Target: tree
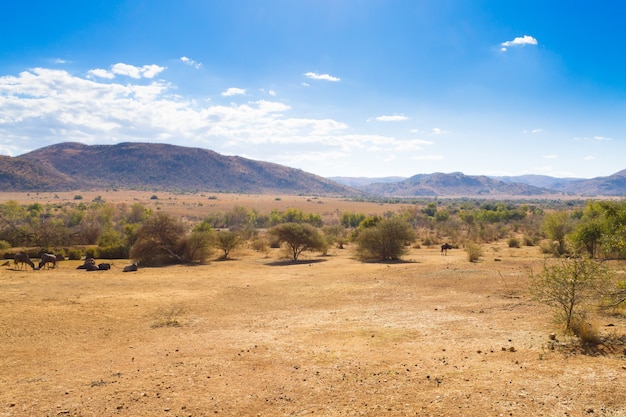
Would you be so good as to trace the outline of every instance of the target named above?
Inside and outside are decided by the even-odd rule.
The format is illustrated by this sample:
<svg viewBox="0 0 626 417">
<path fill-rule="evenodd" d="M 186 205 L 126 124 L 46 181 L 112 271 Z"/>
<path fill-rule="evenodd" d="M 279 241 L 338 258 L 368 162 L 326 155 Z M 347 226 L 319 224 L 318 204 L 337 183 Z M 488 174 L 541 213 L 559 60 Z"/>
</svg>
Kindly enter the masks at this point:
<svg viewBox="0 0 626 417">
<path fill-rule="evenodd" d="M 553 241 L 558 241 L 558 255 L 562 255 L 566 253 L 565 246 L 565 237 L 572 229 L 572 222 L 568 213 L 563 211 L 559 211 L 545 215 L 543 229 L 547 237 Z"/>
<path fill-rule="evenodd" d="M 550 265 L 545 263 L 541 274 L 531 283 L 531 291 L 535 299 L 555 309 L 557 318 L 564 323 L 566 331 L 571 331 L 577 322 L 585 317 L 588 307 L 595 301 L 599 301 L 604 296 L 610 294 L 614 286 L 611 282 L 611 275 L 607 268 L 600 262 L 585 258 L 574 258 L 572 259 L 562 259 L 558 263 Z"/>
<path fill-rule="evenodd" d="M 379 260 L 383 261 L 399 259 L 400 256 L 406 253 L 406 245 L 415 239 L 415 235 L 414 231 L 408 222 L 398 217 L 394 217 L 387 219 L 381 219 L 372 226 L 364 228 L 359 234 L 357 240 L 357 253 L 360 258 L 366 260 Z"/>
<path fill-rule="evenodd" d="M 271 228 L 268 232 L 268 234 L 287 246 L 294 262 L 298 260 L 298 258 L 303 251 L 321 250 L 325 243 L 321 235 L 317 229 L 308 223 L 284 223 Z"/>
<path fill-rule="evenodd" d="M 220 231 L 215 234 L 215 243 L 218 248 L 223 251 L 222 259 L 225 260 L 229 258 L 230 253 L 239 247 L 243 244 L 243 240 L 241 234 L 232 231 L 224 230 L 225 231 Z"/>
<path fill-rule="evenodd" d="M 180 220 L 169 215 L 163 212 L 159 212 L 147 220 L 137 231 L 137 238 L 131 249 L 130 256 L 141 264 L 149 266 L 164 265 L 174 263 L 181 263 L 185 261 L 183 256 L 185 243 L 185 239 L 187 236 L 187 228 Z"/>
</svg>

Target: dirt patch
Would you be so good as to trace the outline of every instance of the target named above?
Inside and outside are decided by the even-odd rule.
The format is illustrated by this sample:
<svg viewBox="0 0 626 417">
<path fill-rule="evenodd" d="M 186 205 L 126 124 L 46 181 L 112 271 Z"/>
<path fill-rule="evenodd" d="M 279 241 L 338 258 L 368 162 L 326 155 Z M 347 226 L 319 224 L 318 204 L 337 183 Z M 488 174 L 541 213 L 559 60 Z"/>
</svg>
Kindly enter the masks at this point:
<svg viewBox="0 0 626 417">
<path fill-rule="evenodd" d="M 133 273 L 122 273 L 115 263 L 112 270 L 93 273 L 75 269 L 79 262 L 62 262 L 57 269 L 36 271 L 0 270 L 0 416 L 283 416 L 304 415 L 327 416 L 501 416 L 625 416 L 626 366 L 624 347 L 617 342 L 590 355 L 571 350 L 572 342 L 559 334 L 555 342 L 548 337 L 556 329 L 546 308 L 533 302 L 527 293 L 528 269 L 540 270 L 541 258 L 536 248 L 509 249 L 503 244 L 485 246 L 485 255 L 479 263 L 468 263 L 464 252 L 456 248 L 443 257 L 438 248 L 413 249 L 403 264 L 358 263 L 349 250 L 332 250 L 329 257 L 308 256 L 309 262 L 279 265 L 279 250 L 264 254 L 246 250 L 237 254 L 237 260 L 190 267 L 145 268 Z M 608 316 L 597 319 L 605 334 L 626 335 L 624 316 Z"/>
</svg>

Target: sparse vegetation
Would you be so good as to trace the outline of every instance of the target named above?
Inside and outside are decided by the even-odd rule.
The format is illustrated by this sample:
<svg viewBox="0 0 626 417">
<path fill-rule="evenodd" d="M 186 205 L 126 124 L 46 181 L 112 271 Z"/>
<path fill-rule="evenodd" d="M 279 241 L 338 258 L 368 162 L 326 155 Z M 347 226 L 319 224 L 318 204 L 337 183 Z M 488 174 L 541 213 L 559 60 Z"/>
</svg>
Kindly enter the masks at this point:
<svg viewBox="0 0 626 417">
<path fill-rule="evenodd" d="M 531 288 L 532 295 L 539 301 L 553 308 L 558 321 L 563 323 L 566 331 L 572 331 L 577 330 L 582 333 L 586 328 L 584 323 L 591 309 L 598 306 L 602 301 L 614 288 L 609 271 L 603 263 L 586 258 L 579 257 L 577 258 L 562 259 L 553 263 L 545 262 L 541 274 L 534 279 Z"/>
<path fill-rule="evenodd" d="M 465 245 L 465 251 L 467 255 L 467 258 L 469 262 L 477 262 L 483 255 L 483 251 L 482 246 L 474 242 L 469 241 Z"/>
<path fill-rule="evenodd" d="M 374 260 L 387 261 L 399 259 L 407 250 L 407 246 L 415 240 L 415 235 L 414 231 L 409 223 L 399 217 L 393 217 L 389 219 L 383 219 L 370 226 L 363 228 L 359 233 L 357 239 L 357 253 L 360 258 L 364 260 Z"/>
<path fill-rule="evenodd" d="M 311 251 L 320 250 L 324 247 L 325 243 L 319 231 L 308 223 L 284 223 L 270 229 L 268 233 L 279 242 L 285 244 L 293 261 L 296 262 L 303 251 Z"/>
</svg>

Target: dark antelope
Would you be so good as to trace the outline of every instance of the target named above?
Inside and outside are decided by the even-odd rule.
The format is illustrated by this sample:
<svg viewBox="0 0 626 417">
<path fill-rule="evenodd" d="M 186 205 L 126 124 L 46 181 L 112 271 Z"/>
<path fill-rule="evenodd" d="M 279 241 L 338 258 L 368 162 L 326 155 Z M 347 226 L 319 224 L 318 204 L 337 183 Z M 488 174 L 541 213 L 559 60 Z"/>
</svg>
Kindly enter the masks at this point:
<svg viewBox="0 0 626 417">
<path fill-rule="evenodd" d="M 27 254 L 23 252 L 19 252 L 21 253 L 17 253 L 14 257 L 14 264 L 16 267 L 19 263 L 20 270 L 22 267 L 26 268 L 26 265 L 30 265 L 33 269 L 34 270 L 35 269 L 35 265 L 34 264 Z"/>
<path fill-rule="evenodd" d="M 41 261 L 39 264 L 39 269 L 43 268 L 47 264 L 51 264 L 52 266 L 48 265 L 48 269 L 53 268 L 55 268 L 57 264 L 57 258 L 54 254 L 43 253 L 41 256 Z"/>
<path fill-rule="evenodd" d="M 451 244 L 446 243 L 441 246 L 441 254 L 443 255 L 447 255 L 447 250 L 452 249 L 454 248 L 450 245 Z"/>
</svg>

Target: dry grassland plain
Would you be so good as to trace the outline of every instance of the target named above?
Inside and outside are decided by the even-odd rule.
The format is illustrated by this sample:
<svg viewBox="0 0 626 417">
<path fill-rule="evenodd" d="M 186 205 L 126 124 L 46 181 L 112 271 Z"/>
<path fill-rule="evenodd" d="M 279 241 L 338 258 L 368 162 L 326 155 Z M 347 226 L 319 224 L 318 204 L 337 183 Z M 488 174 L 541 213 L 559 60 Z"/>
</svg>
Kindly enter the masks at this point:
<svg viewBox="0 0 626 417">
<path fill-rule="evenodd" d="M 111 271 L 88 272 L 76 269 L 80 261 L 63 261 L 55 270 L 15 270 L 12 264 L 0 268 L 0 416 L 507 416 L 626 416 L 626 361 L 623 343 L 597 346 L 586 354 L 571 348 L 576 342 L 558 333 L 555 342 L 548 337 L 556 328 L 548 308 L 533 301 L 528 292 L 529 271 L 540 271 L 543 259 L 537 247 L 509 248 L 504 241 L 485 245 L 482 260 L 470 264 L 463 249 L 453 249 L 444 257 L 437 248 L 413 248 L 401 263 L 363 263 L 355 259 L 351 247 L 331 250 L 327 256 L 309 253 L 297 264 L 282 262 L 280 249 L 262 253 L 244 247 L 229 261 L 213 261 L 205 265 L 141 269 L 125 274 L 121 269 L 128 261 L 115 261 Z M 157 193 L 129 196 L 127 202 L 155 204 L 150 195 L 157 194 L 163 210 L 206 210 L 209 204 L 223 205 L 222 212 L 236 205 L 283 209 L 301 204 L 304 211 L 331 212 L 338 209 L 359 212 L 398 210 L 398 206 L 361 206 L 339 200 L 296 197 L 222 196 L 199 205 L 188 196 Z M 620 313 L 597 316 L 596 325 L 606 335 L 626 335 L 626 320 Z M 2 199 L 28 203 L 32 195 L 2 195 Z M 96 193 L 112 203 L 117 193 Z M 614 262 L 611 267 L 623 274 L 626 265 Z M 59 192 L 51 201 L 67 198 Z M 47 202 L 47 193 L 34 201 Z"/>
</svg>

